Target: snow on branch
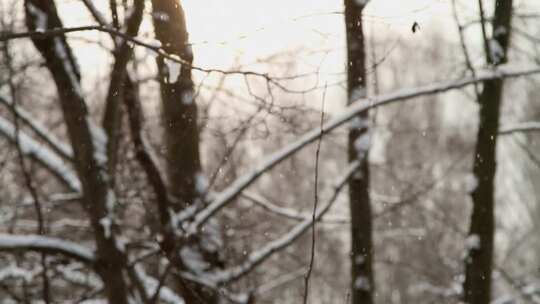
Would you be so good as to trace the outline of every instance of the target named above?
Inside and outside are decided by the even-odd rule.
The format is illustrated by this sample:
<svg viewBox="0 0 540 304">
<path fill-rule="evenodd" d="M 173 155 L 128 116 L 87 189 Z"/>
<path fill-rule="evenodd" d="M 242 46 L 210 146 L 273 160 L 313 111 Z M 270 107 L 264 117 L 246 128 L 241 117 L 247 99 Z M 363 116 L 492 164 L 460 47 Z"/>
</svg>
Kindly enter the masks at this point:
<svg viewBox="0 0 540 304">
<path fill-rule="evenodd" d="M 37 141 L 20 130 L 19 129 L 18 136 L 20 146 L 23 153 L 31 157 L 45 167 L 49 171 L 57 177 L 67 186 L 72 190 L 76 192 L 81 192 L 81 185 L 77 176 L 71 168 L 65 165 L 64 161 L 55 153 L 43 144 Z M 16 131 L 14 125 L 4 118 L 0 116 L 0 132 L 11 141 L 15 142 Z"/>
<path fill-rule="evenodd" d="M 230 292 L 213 281 L 208 279 L 203 276 L 199 276 L 186 272 L 181 272 L 180 275 L 182 278 L 193 282 L 215 291 L 226 298 L 226 299 L 232 303 L 239 304 L 245 304 L 250 303 L 250 295 L 243 293 L 239 294 L 235 294 Z"/>
<path fill-rule="evenodd" d="M 70 257 L 87 264 L 93 264 L 95 260 L 94 252 L 88 248 L 82 246 L 72 242 L 56 238 L 36 235 L 22 235 L 0 234 L 0 251 L 11 251 L 24 250 L 60 254 Z"/>
<path fill-rule="evenodd" d="M 71 147 L 66 144 L 60 140 L 53 134 L 34 117 L 24 109 L 18 106 L 15 106 L 14 110 L 18 118 L 19 118 L 41 139 L 49 145 L 51 149 L 63 158 L 69 160 L 73 160 L 73 153 Z M 14 107 L 12 101 L 9 101 L 1 96 L 0 97 L 0 102 L 10 108 Z"/>
<path fill-rule="evenodd" d="M 535 121 L 532 121 L 528 122 L 524 122 L 510 125 L 504 126 L 499 130 L 499 135 L 506 135 L 514 133 L 533 132 L 540 132 L 540 122 Z"/>
<path fill-rule="evenodd" d="M 153 295 L 160 284 L 158 280 L 153 277 L 149 276 L 144 270 L 141 265 L 135 265 L 134 268 L 137 279 L 142 282 L 143 285 L 147 295 Z M 175 292 L 166 286 L 160 286 L 159 297 L 163 302 L 173 304 L 184 304 L 185 302 L 183 298 L 175 293 Z"/>
<path fill-rule="evenodd" d="M 257 251 L 251 253 L 243 263 L 225 270 L 217 271 L 208 274 L 209 278 L 217 284 L 227 283 L 238 279 L 249 272 L 267 259 L 273 254 L 287 247 L 297 239 L 311 227 L 317 221 L 327 213 L 337 199 L 342 188 L 346 185 L 348 180 L 357 170 L 360 166 L 360 162 L 356 161 L 350 164 L 343 175 L 339 178 L 334 187 L 334 192 L 326 204 L 317 211 L 314 218 L 307 218 L 279 238 L 272 241 Z"/>
<path fill-rule="evenodd" d="M 512 78 L 521 77 L 540 73 L 540 67 L 536 67 L 525 69 L 519 69 L 508 67 L 500 66 L 496 69 L 480 71 L 475 77 L 469 77 L 427 85 L 425 86 L 401 90 L 394 93 L 387 94 L 359 100 L 354 102 L 339 114 L 325 123 L 322 128 L 318 127 L 306 133 L 295 141 L 268 156 L 252 170 L 236 179 L 234 183 L 217 195 L 215 199 L 204 209 L 197 214 L 190 228 L 189 232 L 194 233 L 217 212 L 240 194 L 246 188 L 261 176 L 279 163 L 314 141 L 325 134 L 330 132 L 362 113 L 374 108 L 422 96 L 436 94 L 463 88 L 470 85 L 488 80 L 495 79 Z"/>
<path fill-rule="evenodd" d="M 274 204 L 258 194 L 245 191 L 247 192 L 242 193 L 242 197 L 261 207 L 265 210 L 274 214 L 282 216 L 289 219 L 300 221 L 312 218 L 312 215 L 299 212 L 299 211 L 284 207 L 278 206 Z M 346 224 L 350 223 L 350 220 L 346 218 L 334 217 L 325 217 L 324 221 L 322 220 L 320 221 L 324 223 L 339 224 Z"/>
</svg>

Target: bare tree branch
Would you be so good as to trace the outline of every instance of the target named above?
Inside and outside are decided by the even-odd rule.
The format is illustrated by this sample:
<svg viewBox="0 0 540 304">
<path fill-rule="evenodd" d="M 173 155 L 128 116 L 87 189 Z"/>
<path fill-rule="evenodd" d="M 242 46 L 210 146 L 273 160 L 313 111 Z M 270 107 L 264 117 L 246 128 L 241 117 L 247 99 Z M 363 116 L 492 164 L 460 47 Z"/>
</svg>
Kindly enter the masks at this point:
<svg viewBox="0 0 540 304">
<path fill-rule="evenodd" d="M 63 142 L 55 136 L 33 116 L 23 108 L 17 105 L 13 108 L 15 112 L 22 122 L 23 122 L 42 140 L 55 152 L 61 157 L 67 160 L 72 161 L 73 159 L 72 150 L 70 146 Z M 0 96 L 0 103 L 4 104 L 7 107 L 12 107 L 13 103 L 10 101 Z"/>
<path fill-rule="evenodd" d="M 213 282 L 220 283 L 226 283 L 234 281 L 238 279 L 252 270 L 275 253 L 287 247 L 309 229 L 317 221 L 328 212 L 338 198 L 339 194 L 349 179 L 359 167 L 359 162 L 352 162 L 341 177 L 339 177 L 334 187 L 333 193 L 326 204 L 316 212 L 315 217 L 306 219 L 294 227 L 287 233 L 269 243 L 260 249 L 251 253 L 243 263 L 237 266 L 223 270 L 213 272 L 207 275 Z"/>
<path fill-rule="evenodd" d="M 525 69 L 506 68 L 500 67 L 495 70 L 479 71 L 476 77 L 470 77 L 403 90 L 394 93 L 372 97 L 362 102 L 354 103 L 332 119 L 325 123 L 321 132 L 318 128 L 307 133 L 295 141 L 264 158 L 262 162 L 249 172 L 240 177 L 230 186 L 218 194 L 209 206 L 199 212 L 195 217 L 188 232 L 194 233 L 217 212 L 235 198 L 245 189 L 261 176 L 271 169 L 276 165 L 301 149 L 321 136 L 332 131 L 353 118 L 358 114 L 382 106 L 422 96 L 436 94 L 458 89 L 477 83 L 492 79 L 500 79 L 522 77 L 540 73 L 540 67 L 536 67 Z"/>
<path fill-rule="evenodd" d="M 532 121 L 528 122 L 523 122 L 514 124 L 510 124 L 502 127 L 499 130 L 498 134 L 501 135 L 507 135 L 515 133 L 534 132 L 540 132 L 540 122 L 535 121 Z"/>
<path fill-rule="evenodd" d="M 20 235 L 0 234 L 0 251 L 9 251 L 11 252 L 24 250 L 49 253 L 54 254 L 61 254 L 72 258 L 92 266 L 95 261 L 94 251 L 72 242 L 56 238 L 36 235 Z"/>
</svg>

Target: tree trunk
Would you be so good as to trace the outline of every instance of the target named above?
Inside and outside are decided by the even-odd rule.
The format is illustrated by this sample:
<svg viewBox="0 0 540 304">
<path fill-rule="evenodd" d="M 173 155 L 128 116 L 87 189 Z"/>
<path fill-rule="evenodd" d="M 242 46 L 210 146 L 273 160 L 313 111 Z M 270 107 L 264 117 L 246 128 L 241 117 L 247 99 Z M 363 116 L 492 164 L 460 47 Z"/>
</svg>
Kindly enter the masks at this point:
<svg viewBox="0 0 540 304">
<path fill-rule="evenodd" d="M 369 191 L 369 172 L 368 155 L 370 143 L 369 122 L 368 113 L 359 115 L 352 120 L 348 138 L 348 156 L 350 162 L 360 160 L 361 166 L 349 182 L 349 191 L 351 222 L 351 281 L 352 303 L 373 304 L 374 278 L 372 264 L 373 247 L 372 242 L 372 221 Z M 345 15 L 347 46 L 348 105 L 366 96 L 366 67 L 365 42 L 362 21 L 362 13 L 367 1 L 345 0 Z"/>
<path fill-rule="evenodd" d="M 191 75 L 193 56 L 188 36 L 183 8 L 177 0 L 152 0 L 153 9 L 152 13 L 155 33 L 163 48 L 168 54 L 177 56 L 186 63 L 180 64 L 166 58 L 158 57 L 157 63 L 163 109 L 162 117 L 164 130 L 165 151 L 169 193 L 173 196 L 172 205 L 174 211 L 179 212 L 194 204 L 201 204 L 205 190 L 205 179 L 202 174 L 199 150 L 199 131 L 197 121 L 197 105 L 194 99 L 194 87 Z M 181 245 L 180 251 L 187 250 L 194 252 L 207 264 L 207 268 L 199 271 L 207 271 L 220 265 L 217 248 L 213 246 L 204 246 L 212 242 L 200 242 L 206 236 L 200 235 Z M 217 303 L 218 295 L 196 284 L 186 284 L 181 282 L 182 293 L 187 303 Z M 182 267 L 193 270 L 191 261 L 180 258 Z M 204 229 L 208 232 L 213 229 Z"/>
<path fill-rule="evenodd" d="M 84 209 L 88 212 L 96 240 L 97 256 L 96 269 L 103 281 L 106 295 L 109 303 L 128 304 L 127 284 L 125 278 L 126 256 L 118 242 L 116 235 L 116 228 L 113 210 L 116 199 L 107 170 L 106 136 L 101 129 L 92 127 L 80 85 L 80 75 L 77 64 L 64 35 L 60 35 L 52 37 L 44 38 L 36 37 L 32 39 L 35 46 L 45 59 L 47 67 L 51 73 L 59 94 L 59 98 L 70 141 L 74 152 L 76 170 L 82 184 Z M 54 2 L 47 0 L 26 0 L 25 5 L 27 26 L 31 30 L 47 30 L 63 27 Z"/>
<path fill-rule="evenodd" d="M 467 255 L 465 261 L 465 279 L 463 284 L 464 298 L 465 303 L 484 304 L 490 303 L 491 293 L 491 279 L 493 258 L 494 222 L 494 201 L 495 187 L 494 182 L 496 170 L 496 147 L 503 88 L 503 80 L 495 79 L 483 82 L 483 88 L 478 101 L 480 106 L 479 115 L 479 123 L 473 168 L 473 174 L 476 186 L 471 193 L 473 204 L 469 234 L 467 241 Z M 506 62 L 510 33 L 512 9 L 512 0 L 496 0 L 494 18 L 492 22 L 493 34 L 491 39 L 485 43 L 487 64 L 495 66 Z"/>
</svg>

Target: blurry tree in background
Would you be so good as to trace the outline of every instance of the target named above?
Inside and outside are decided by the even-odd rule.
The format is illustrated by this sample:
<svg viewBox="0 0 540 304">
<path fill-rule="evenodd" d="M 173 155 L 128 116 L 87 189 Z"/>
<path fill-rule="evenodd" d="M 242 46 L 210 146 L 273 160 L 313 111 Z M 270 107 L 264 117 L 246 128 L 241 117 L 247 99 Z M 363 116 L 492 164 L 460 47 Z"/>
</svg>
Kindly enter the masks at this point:
<svg viewBox="0 0 540 304">
<path fill-rule="evenodd" d="M 363 113 L 354 118 L 350 124 L 348 138 L 348 157 L 350 162 L 360 161 L 360 168 L 349 181 L 349 199 L 351 223 L 351 285 L 352 303 L 373 303 L 374 284 L 372 266 L 373 255 L 372 234 L 372 220 L 371 205 L 369 193 L 369 165 L 368 161 L 371 136 L 369 128 L 369 113 Z M 361 100 L 365 102 L 367 95 L 366 50 L 366 42 L 362 15 L 367 1 L 359 1 L 347 0 L 344 4 L 345 23 L 347 42 L 347 82 L 348 104 Z"/>
<path fill-rule="evenodd" d="M 495 188 L 494 182 L 496 170 L 496 145 L 498 137 L 501 104 L 502 100 L 503 84 L 503 79 L 484 81 L 482 90 L 478 97 L 478 102 L 480 106 L 478 131 L 474 156 L 472 186 L 471 193 L 473 205 L 469 233 L 467 240 L 467 255 L 465 259 L 465 279 L 463 285 L 464 299 L 465 303 L 488 304 L 491 300 L 491 279 L 495 230 L 494 206 Z M 491 25 L 492 35 L 488 39 L 482 1 L 479 0 L 480 16 L 487 66 L 495 66 L 506 63 L 511 31 L 512 0 L 501 0 L 495 1 L 495 7 Z"/>
<path fill-rule="evenodd" d="M 89 1 L 0 0 L 0 214 L 0 297 L 4 303 L 278 303 L 468 303 L 540 303 L 538 221 L 540 217 L 538 133 L 540 122 L 538 103 L 539 17 L 528 5 L 509 0 L 452 1 L 457 33 L 441 32 L 420 21 L 403 25 L 410 40 L 376 24 L 387 22 L 368 11 L 383 0 L 338 2 L 344 11 L 314 14 L 336 16 L 343 33 L 324 33 L 324 27 L 312 29 L 325 40 L 336 34 L 340 43 L 318 49 L 296 48 L 258 58 L 251 64 L 241 56 L 227 68 L 203 65 L 211 60 L 198 55 L 197 43 L 190 42 L 188 1 L 168 0 Z M 337 52 L 341 61 L 331 72 L 324 71 L 325 60 Z M 85 69 L 90 62 L 100 68 L 98 73 Z M 76 14 L 77 26 L 69 23 Z"/>
</svg>

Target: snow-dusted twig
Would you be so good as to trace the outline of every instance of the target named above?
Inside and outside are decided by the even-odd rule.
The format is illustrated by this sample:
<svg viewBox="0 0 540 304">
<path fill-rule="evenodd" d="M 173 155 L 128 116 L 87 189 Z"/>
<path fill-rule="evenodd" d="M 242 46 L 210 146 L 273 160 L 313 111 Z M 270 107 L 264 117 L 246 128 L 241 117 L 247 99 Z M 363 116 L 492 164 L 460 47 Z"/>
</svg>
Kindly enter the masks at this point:
<svg viewBox="0 0 540 304">
<path fill-rule="evenodd" d="M 145 289 L 147 295 L 149 294 L 153 294 L 156 290 L 159 284 L 158 280 L 153 277 L 149 276 L 144 270 L 141 265 L 135 265 L 134 272 L 136 274 L 138 281 L 142 282 Z M 183 304 L 185 303 L 184 299 L 175 292 L 166 286 L 162 286 L 158 295 L 161 300 L 166 303 L 177 304 Z"/>
<path fill-rule="evenodd" d="M 303 221 L 294 227 L 288 232 L 277 239 L 272 241 L 260 249 L 250 254 L 244 262 L 239 265 L 223 270 L 212 272 L 207 275 L 209 279 L 217 284 L 227 283 L 238 279 L 266 260 L 273 254 L 287 247 L 312 227 L 313 223 L 319 220 L 322 216 L 328 212 L 338 197 L 341 191 L 349 179 L 359 167 L 360 163 L 356 161 L 351 163 L 342 176 L 339 178 L 334 187 L 334 192 L 325 205 L 317 211 L 314 218 L 308 218 Z"/>
<path fill-rule="evenodd" d="M 23 122 L 42 140 L 49 145 L 50 149 L 57 153 L 58 155 L 67 160 L 72 160 L 73 156 L 72 150 L 70 146 L 63 142 L 59 139 L 53 134 L 34 117 L 29 113 L 25 110 L 19 106 L 15 106 L 14 109 L 15 112 L 18 117 Z M 11 108 L 13 103 L 0 95 L 0 102 L 6 106 Z"/>
<path fill-rule="evenodd" d="M 305 275 L 305 267 L 302 267 L 292 272 L 284 274 L 272 280 L 261 285 L 255 289 L 254 294 L 260 295 L 268 292 L 276 288 L 288 283 Z"/>
<path fill-rule="evenodd" d="M 59 179 L 64 184 L 72 190 L 76 192 L 80 192 L 81 186 L 79 179 L 73 170 L 65 164 L 61 158 L 58 155 L 43 144 L 33 139 L 21 130 L 18 131 L 19 143 L 23 153 L 31 157 Z M 2 134 L 11 141 L 15 142 L 15 129 L 12 123 L 0 116 L 0 133 Z"/>
<path fill-rule="evenodd" d="M 93 264 L 95 261 L 95 256 L 93 251 L 76 243 L 56 238 L 36 235 L 22 235 L 0 234 L 0 251 L 11 251 L 24 250 L 57 254 L 62 254 L 88 264 Z"/>
<path fill-rule="evenodd" d="M 204 209 L 197 214 L 190 228 L 190 232 L 194 233 L 217 212 L 235 198 L 245 189 L 261 176 L 279 163 L 325 134 L 344 124 L 359 114 L 378 107 L 422 96 L 436 94 L 463 88 L 472 84 L 492 79 L 499 79 L 521 77 L 540 73 L 540 67 L 536 67 L 524 69 L 518 69 L 509 67 L 505 68 L 501 66 L 496 69 L 492 69 L 478 72 L 476 77 L 468 77 L 455 80 L 438 83 L 415 88 L 402 90 L 394 93 L 372 97 L 367 100 L 362 100 L 358 102 L 354 102 L 342 112 L 324 124 L 322 131 L 318 128 L 308 132 L 295 141 L 266 157 L 260 164 L 250 171 L 239 178 L 230 186 L 217 195 L 215 199 Z"/>
<path fill-rule="evenodd" d="M 216 292 L 225 297 L 229 301 L 236 304 L 243 304 L 250 303 L 249 298 L 250 300 L 250 295 L 242 293 L 243 294 L 236 294 L 230 292 L 224 288 L 219 286 L 219 284 L 207 278 L 203 275 L 195 275 L 191 273 L 186 272 L 182 272 L 178 274 L 182 277 L 181 278 L 198 284 L 215 291 Z"/>
<path fill-rule="evenodd" d="M 514 133 L 533 132 L 540 132 L 540 122 L 536 121 L 531 121 L 529 122 L 525 122 L 514 124 L 508 125 L 501 127 L 498 133 L 500 135 L 506 135 Z"/>
<path fill-rule="evenodd" d="M 298 221 L 302 221 L 311 218 L 310 214 L 303 213 L 293 209 L 278 206 L 269 201 L 265 198 L 253 192 L 245 191 L 240 195 L 244 198 L 261 207 L 267 211 L 286 218 Z M 350 223 L 350 220 L 344 217 L 325 217 L 318 222 L 330 224 L 346 224 Z"/>
<path fill-rule="evenodd" d="M 319 160 L 322 141 L 323 138 L 321 134 L 318 140 L 316 146 L 315 156 L 314 187 L 314 198 L 313 209 L 311 219 L 312 222 L 311 227 L 312 232 L 311 243 L 311 250 L 310 257 L 306 274 L 304 278 L 304 286 L 303 303 L 306 304 L 308 303 L 309 291 L 309 284 L 314 265 L 315 260 L 316 232 L 316 225 L 317 221 L 316 217 L 319 198 L 318 192 L 319 170 Z M 320 123 L 320 132 L 323 133 L 324 119 L 324 109 L 326 96 L 327 86 L 326 84 L 323 92 L 322 101 Z"/>
</svg>

